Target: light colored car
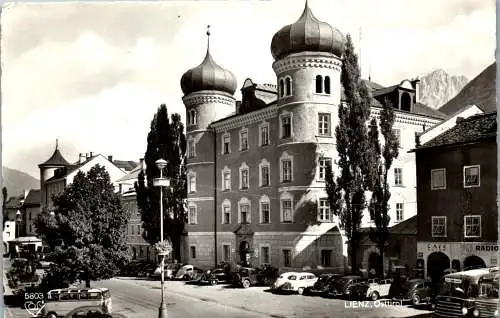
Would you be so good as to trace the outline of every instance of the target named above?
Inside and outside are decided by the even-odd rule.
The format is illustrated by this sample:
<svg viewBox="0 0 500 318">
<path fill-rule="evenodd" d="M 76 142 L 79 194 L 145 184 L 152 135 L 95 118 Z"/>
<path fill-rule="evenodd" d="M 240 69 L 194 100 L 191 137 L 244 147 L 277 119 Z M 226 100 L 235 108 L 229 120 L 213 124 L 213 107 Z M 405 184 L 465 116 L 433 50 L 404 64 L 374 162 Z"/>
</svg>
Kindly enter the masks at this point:
<svg viewBox="0 0 500 318">
<path fill-rule="evenodd" d="M 318 279 L 313 273 L 305 272 L 288 272 L 281 274 L 271 288 L 276 291 L 280 290 L 283 291 L 289 291 L 298 292 L 298 294 L 302 295 L 305 289 L 309 288 L 314 286 Z"/>
<path fill-rule="evenodd" d="M 176 273 L 180 266 L 180 264 L 166 264 L 164 268 L 164 278 L 167 279 L 173 279 Z M 159 265 L 152 274 L 151 277 L 153 277 L 157 278 L 161 277 L 161 268 Z"/>
<path fill-rule="evenodd" d="M 189 280 L 196 280 L 200 278 L 204 273 L 204 271 L 192 265 L 183 265 L 177 272 L 175 276 L 175 279 Z"/>
<path fill-rule="evenodd" d="M 380 279 L 378 282 L 370 283 L 366 293 L 366 297 L 374 301 L 381 297 L 385 297 L 389 296 L 389 291 L 392 283 L 392 279 Z"/>
</svg>

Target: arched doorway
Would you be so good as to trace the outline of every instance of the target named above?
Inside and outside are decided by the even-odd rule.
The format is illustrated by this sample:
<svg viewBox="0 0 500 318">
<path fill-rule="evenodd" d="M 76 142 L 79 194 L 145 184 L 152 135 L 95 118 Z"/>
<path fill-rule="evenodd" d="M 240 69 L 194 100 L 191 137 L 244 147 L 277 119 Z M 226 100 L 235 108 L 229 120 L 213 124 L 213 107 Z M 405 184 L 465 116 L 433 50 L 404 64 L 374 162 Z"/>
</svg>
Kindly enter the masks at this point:
<svg viewBox="0 0 500 318">
<path fill-rule="evenodd" d="M 248 264 L 250 260 L 250 247 L 248 242 L 246 241 L 242 241 L 239 246 L 240 262 L 246 266 L 248 266 Z"/>
<path fill-rule="evenodd" d="M 433 252 L 428 256 L 427 263 L 427 275 L 432 281 L 436 283 L 440 281 L 443 275 L 443 270 L 450 268 L 450 261 L 449 257 L 445 254 L 441 252 Z"/>
<path fill-rule="evenodd" d="M 471 256 L 466 257 L 463 263 L 464 270 L 474 269 L 479 268 L 484 268 L 487 266 L 486 265 L 482 258 L 479 257 L 475 255 L 471 255 Z"/>
<path fill-rule="evenodd" d="M 458 273 L 460 270 L 460 261 L 455 259 L 455 260 L 452 261 L 452 263 L 451 268 L 456 270 Z"/>
<path fill-rule="evenodd" d="M 369 255 L 368 260 L 368 270 L 371 272 L 375 271 L 376 274 L 379 274 L 380 269 L 379 268 L 379 264 L 380 256 L 378 253 L 374 252 L 373 252 Z"/>
</svg>

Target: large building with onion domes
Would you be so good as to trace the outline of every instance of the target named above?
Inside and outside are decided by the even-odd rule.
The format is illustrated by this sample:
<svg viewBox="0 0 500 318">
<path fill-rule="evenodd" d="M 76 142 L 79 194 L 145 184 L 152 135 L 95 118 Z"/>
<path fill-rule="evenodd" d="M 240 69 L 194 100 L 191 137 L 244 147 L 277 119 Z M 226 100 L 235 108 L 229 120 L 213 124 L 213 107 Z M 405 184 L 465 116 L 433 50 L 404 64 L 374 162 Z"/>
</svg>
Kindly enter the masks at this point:
<svg viewBox="0 0 500 318">
<path fill-rule="evenodd" d="M 335 162 L 336 155 L 334 130 L 338 122 L 338 107 L 344 100 L 340 78 L 345 37 L 340 30 L 316 19 L 306 1 L 303 13 L 295 23 L 285 26 L 274 35 L 271 42 L 271 53 L 275 60 L 272 67 L 276 75 L 275 84 L 258 84 L 247 78 L 241 86 L 242 100 L 238 102 L 234 96 L 238 84 L 233 73 L 217 64 L 211 55 L 209 47 L 201 64 L 187 71 L 180 80 L 187 117 L 188 168 L 188 222 L 184 239 L 182 261 L 206 268 L 224 260 L 233 264 L 248 262 L 253 265 L 270 264 L 282 269 L 320 266 L 341 272 L 346 268 L 347 245 L 346 239 L 329 207 L 324 188 L 325 167 L 327 162 Z M 414 145 L 415 134 L 440 123 L 446 116 L 418 102 L 418 80 L 405 80 L 387 88 L 367 80 L 373 98 L 372 116 L 378 117 L 383 103 L 389 97 L 396 109 L 395 128 L 401 139 L 401 155 L 394 165 L 391 181 L 394 185 L 392 195 L 391 226 L 416 215 L 414 154 L 406 154 Z M 364 226 L 371 223 L 370 217 L 365 212 Z M 373 250 L 369 250 L 361 261 L 362 265 Z"/>
</svg>

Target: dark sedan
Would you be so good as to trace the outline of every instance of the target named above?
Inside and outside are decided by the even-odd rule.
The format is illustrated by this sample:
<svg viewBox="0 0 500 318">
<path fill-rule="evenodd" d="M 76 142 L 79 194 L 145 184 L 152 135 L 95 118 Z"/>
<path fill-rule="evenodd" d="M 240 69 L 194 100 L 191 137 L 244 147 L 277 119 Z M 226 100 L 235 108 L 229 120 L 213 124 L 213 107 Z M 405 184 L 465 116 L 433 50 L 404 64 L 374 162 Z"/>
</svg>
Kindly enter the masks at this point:
<svg viewBox="0 0 500 318">
<path fill-rule="evenodd" d="M 204 283 L 208 283 L 211 285 L 216 285 L 219 283 L 227 283 L 231 281 L 232 279 L 232 275 L 227 269 L 219 268 L 215 268 L 217 269 L 208 270 L 201 276 L 200 281 L 200 282 Z"/>
<path fill-rule="evenodd" d="M 418 305 L 422 303 L 429 303 L 436 297 L 435 292 L 436 290 L 431 283 L 426 281 L 422 279 L 411 279 L 407 281 L 393 286 L 392 286 L 389 294 L 393 299 L 398 300 L 404 302 L 410 302 L 414 305 Z"/>
<path fill-rule="evenodd" d="M 330 287 L 336 279 L 338 279 L 342 277 L 342 275 L 338 274 L 331 274 L 327 273 L 329 274 L 322 274 L 319 278 L 317 282 L 313 285 L 313 287 L 308 288 L 304 291 L 304 295 L 326 295 L 328 292 Z"/>
<path fill-rule="evenodd" d="M 335 280 L 334 281 L 330 286 L 329 289 L 327 296 L 332 297 L 340 296 L 344 296 L 349 289 L 350 286 L 359 283 L 363 281 L 363 277 L 356 275 L 347 275 Z"/>
</svg>

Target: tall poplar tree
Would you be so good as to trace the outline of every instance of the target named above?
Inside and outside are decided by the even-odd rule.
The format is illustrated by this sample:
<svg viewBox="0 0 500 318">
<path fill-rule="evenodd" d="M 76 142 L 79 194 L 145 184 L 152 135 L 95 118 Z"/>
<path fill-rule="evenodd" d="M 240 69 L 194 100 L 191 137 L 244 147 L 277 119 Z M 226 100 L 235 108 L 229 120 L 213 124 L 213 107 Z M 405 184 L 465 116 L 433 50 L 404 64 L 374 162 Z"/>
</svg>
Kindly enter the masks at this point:
<svg viewBox="0 0 500 318">
<path fill-rule="evenodd" d="M 359 231 L 366 204 L 365 193 L 370 187 L 370 178 L 373 174 L 372 168 L 367 125 L 370 116 L 371 98 L 368 88 L 361 78 L 358 60 L 351 37 L 347 34 L 341 73 L 341 82 L 343 86 L 345 95 L 345 102 L 339 106 L 339 123 L 335 131 L 338 156 L 337 164 L 339 171 L 339 175 L 335 177 L 331 166 L 327 167 L 326 182 L 326 189 L 334 215 L 339 217 L 340 225 L 348 239 L 348 248 L 351 267 L 352 272 L 357 272 L 358 267 L 356 251 L 359 245 L 360 237 Z"/>
<path fill-rule="evenodd" d="M 170 187 L 163 187 L 163 208 L 164 240 L 170 239 L 176 259 L 180 259 L 180 243 L 187 217 L 185 202 L 187 194 L 186 169 L 185 165 L 186 151 L 186 138 L 184 132 L 184 126 L 178 113 L 174 113 L 169 117 L 166 105 L 161 104 L 151 123 L 150 131 L 147 138 L 147 147 L 144 160 L 146 165 L 145 174 L 141 171 L 135 186 L 137 197 L 138 206 L 140 210 L 144 229 L 143 234 L 144 239 L 152 245 L 160 241 L 160 188 L 153 185 L 153 179 L 160 177 L 160 172 L 155 162 L 160 158 L 167 161 L 167 167 L 162 171 L 163 177 L 170 178 Z"/>
<path fill-rule="evenodd" d="M 380 114 L 380 128 L 384 141 L 383 149 L 380 148 L 377 120 L 373 119 L 370 126 L 370 145 L 371 149 L 370 153 L 376 155 L 376 161 L 373 161 L 377 171 L 373 178 L 371 199 L 369 208 L 371 217 L 375 224 L 375 228 L 370 228 L 370 238 L 377 246 L 379 250 L 378 267 L 378 273 L 384 274 L 384 258 L 385 248 L 390 236 L 389 229 L 390 216 L 389 213 L 390 209 L 389 202 L 391 195 L 388 180 L 388 175 L 394 160 L 399 156 L 399 143 L 393 129 L 395 118 L 395 113 L 392 104 L 389 99 L 386 99 Z"/>
</svg>

